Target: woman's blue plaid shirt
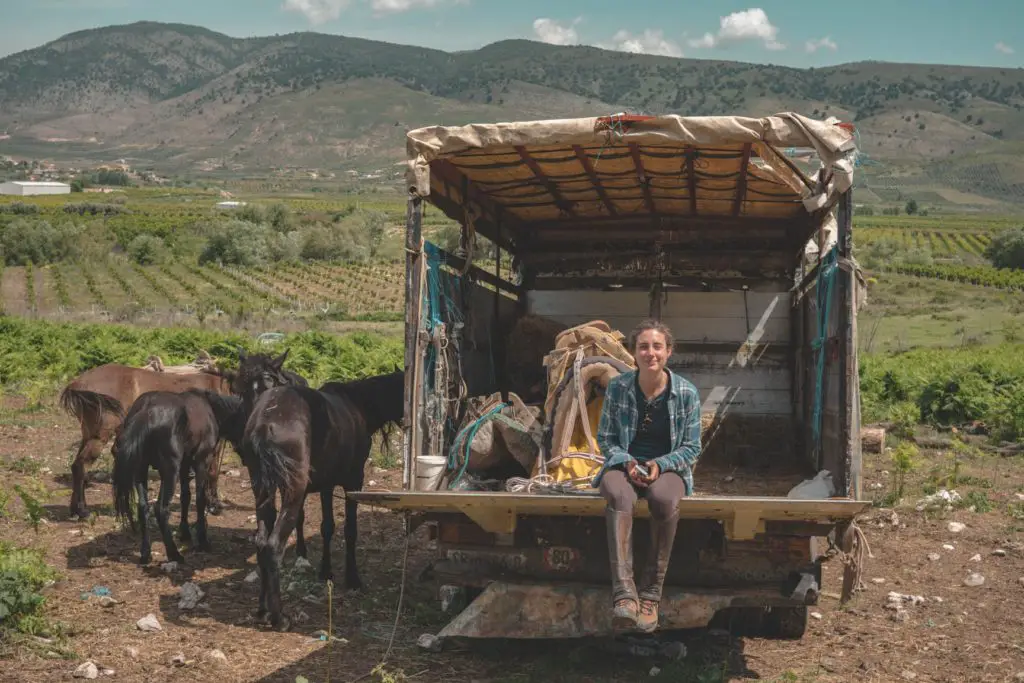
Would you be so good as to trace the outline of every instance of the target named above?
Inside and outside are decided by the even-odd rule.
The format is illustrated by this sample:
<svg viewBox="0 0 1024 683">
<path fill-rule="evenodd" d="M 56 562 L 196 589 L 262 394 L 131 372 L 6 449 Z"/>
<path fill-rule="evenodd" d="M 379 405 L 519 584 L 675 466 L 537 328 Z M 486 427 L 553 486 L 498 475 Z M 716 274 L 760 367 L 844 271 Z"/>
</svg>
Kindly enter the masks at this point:
<svg viewBox="0 0 1024 683">
<path fill-rule="evenodd" d="M 692 495 L 693 487 L 692 468 L 701 453 L 700 399 L 696 387 L 690 382 L 674 372 L 669 372 L 671 380 L 667 404 L 670 420 L 671 451 L 654 459 L 661 472 L 676 471 L 685 483 L 686 495 Z M 637 371 L 631 371 L 620 374 L 609 382 L 604 399 L 596 440 L 605 461 L 601 469 L 590 484 L 596 488 L 607 470 L 634 459 L 627 451 L 635 436 L 639 413 L 634 387 Z"/>
</svg>

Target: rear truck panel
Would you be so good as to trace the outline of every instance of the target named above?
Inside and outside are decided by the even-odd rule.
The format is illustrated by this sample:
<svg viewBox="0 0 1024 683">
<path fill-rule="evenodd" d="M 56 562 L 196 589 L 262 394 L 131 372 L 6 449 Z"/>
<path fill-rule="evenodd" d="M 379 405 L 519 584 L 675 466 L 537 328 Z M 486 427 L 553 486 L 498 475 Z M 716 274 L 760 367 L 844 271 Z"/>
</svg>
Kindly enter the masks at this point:
<svg viewBox="0 0 1024 683">
<path fill-rule="evenodd" d="M 602 636 L 612 632 L 609 589 L 595 586 L 515 583 L 496 581 L 491 583 L 463 610 L 435 636 L 442 641 L 449 638 L 506 638 L 527 639 L 572 638 Z M 804 604 L 784 598 L 771 590 L 749 589 L 734 591 L 666 587 L 660 605 L 659 623 L 661 629 L 681 629 L 704 628 L 710 624 L 715 615 L 731 608 L 798 607 Z"/>
<path fill-rule="evenodd" d="M 611 594 L 603 499 L 595 495 L 540 495 L 468 492 L 354 492 L 349 495 L 360 502 L 413 515 L 413 528 L 426 523 L 438 550 L 424 574 L 445 587 L 475 596 L 431 642 L 438 647 L 448 638 L 569 638 L 612 634 L 609 609 Z M 681 500 L 679 507 L 680 522 L 666 579 L 659 628 L 664 629 L 705 628 L 717 613 L 767 614 L 769 632 L 795 638 L 803 634 L 807 606 L 818 603 L 824 540 L 870 506 L 869 501 L 736 497 L 702 497 Z M 642 572 L 647 549 L 649 509 L 642 499 L 637 503 L 634 533 L 635 572 Z"/>
</svg>

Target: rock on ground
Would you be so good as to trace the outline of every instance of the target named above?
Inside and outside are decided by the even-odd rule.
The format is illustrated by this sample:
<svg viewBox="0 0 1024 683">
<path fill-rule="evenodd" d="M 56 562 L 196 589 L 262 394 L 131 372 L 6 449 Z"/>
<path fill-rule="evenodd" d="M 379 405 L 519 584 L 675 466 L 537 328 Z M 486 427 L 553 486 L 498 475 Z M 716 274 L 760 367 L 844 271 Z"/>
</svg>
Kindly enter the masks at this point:
<svg viewBox="0 0 1024 683">
<path fill-rule="evenodd" d="M 984 584 L 985 580 L 981 574 L 975 572 L 971 572 L 964 580 L 963 583 L 965 586 L 972 587 L 978 587 Z"/>
<path fill-rule="evenodd" d="M 89 679 L 95 679 L 100 675 L 97 666 L 91 661 L 86 661 L 75 669 L 73 676 L 74 678 Z"/>
<path fill-rule="evenodd" d="M 138 620 L 137 625 L 138 629 L 145 632 L 156 631 L 162 631 L 162 627 L 158 621 L 154 614 L 149 614 Z"/>
<path fill-rule="evenodd" d="M 205 595 L 201 588 L 193 582 L 188 582 L 183 584 L 180 590 L 178 608 L 184 610 L 191 610 L 195 608 Z"/>
</svg>

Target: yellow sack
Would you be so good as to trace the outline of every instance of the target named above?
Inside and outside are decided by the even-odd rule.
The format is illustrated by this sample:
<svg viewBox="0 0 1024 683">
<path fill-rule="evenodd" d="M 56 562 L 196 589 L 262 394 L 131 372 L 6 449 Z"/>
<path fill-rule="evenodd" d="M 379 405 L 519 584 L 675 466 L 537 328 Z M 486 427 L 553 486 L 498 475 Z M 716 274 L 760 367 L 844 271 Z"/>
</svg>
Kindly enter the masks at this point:
<svg viewBox="0 0 1024 683">
<path fill-rule="evenodd" d="M 580 421 L 577 421 L 571 434 L 568 445 L 558 459 L 547 467 L 547 474 L 556 482 L 571 481 L 578 484 L 589 485 L 589 481 L 595 476 L 602 463 L 592 455 L 600 452 L 595 438 L 588 443 L 587 434 Z M 603 405 L 603 397 L 597 396 L 587 404 L 587 419 L 591 434 L 596 436 Z M 537 476 L 540 463 L 538 459 L 533 475 Z"/>
<path fill-rule="evenodd" d="M 629 367 L 615 359 L 606 357 L 593 357 L 585 362 L 579 353 L 561 381 L 554 387 L 551 415 L 545 426 L 547 448 L 542 450 L 543 457 L 538 459 L 534 476 L 547 474 L 557 482 L 571 481 L 575 487 L 586 487 L 605 462 L 596 439 L 604 401 L 604 393 L 610 380 Z"/>
</svg>

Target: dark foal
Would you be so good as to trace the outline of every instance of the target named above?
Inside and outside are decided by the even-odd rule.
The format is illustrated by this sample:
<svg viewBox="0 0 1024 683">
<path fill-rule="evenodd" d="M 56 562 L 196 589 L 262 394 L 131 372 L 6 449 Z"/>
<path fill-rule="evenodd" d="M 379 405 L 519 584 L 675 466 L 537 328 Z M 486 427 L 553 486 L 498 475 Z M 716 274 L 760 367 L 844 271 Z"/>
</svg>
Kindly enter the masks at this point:
<svg viewBox="0 0 1024 683">
<path fill-rule="evenodd" d="M 131 500 L 134 492 L 142 529 L 140 557 L 144 565 L 152 559 L 148 523 L 148 473 L 151 466 L 159 472 L 161 484 L 156 513 L 168 561 L 185 562 L 172 537 L 169 521 L 169 508 L 177 481 L 180 476 L 181 518 L 178 536 L 185 541 L 191 540 L 188 517 L 190 503 L 189 472 L 195 471 L 198 549 L 209 552 L 206 517 L 210 481 L 208 474 L 221 440 L 228 440 L 237 450 L 245 424 L 241 398 L 222 395 L 211 391 L 194 389 L 181 392 L 152 391 L 142 394 L 133 404 L 114 443 L 113 494 L 116 515 L 133 523 Z"/>
<path fill-rule="evenodd" d="M 346 383 L 329 382 L 316 390 L 300 387 L 276 387 L 263 392 L 257 400 L 246 426 L 240 453 L 249 471 L 256 502 L 258 522 L 257 545 L 261 587 L 258 617 L 263 619 L 269 614 L 272 626 L 279 630 L 287 630 L 291 622 L 282 612 L 280 592 L 280 567 L 287 539 L 302 519 L 302 509 L 306 493 L 319 492 L 322 512 L 321 534 L 323 541 L 320 575 L 321 580 L 332 579 L 330 547 L 334 530 L 333 491 L 339 485 L 346 491 L 361 491 L 364 479 L 364 467 L 370 453 L 373 435 L 379 431 L 386 433 L 403 418 L 404 372 L 389 374 Z M 357 503 L 353 500 L 345 500 L 345 587 L 354 589 L 362 586 L 356 564 L 357 524 Z M 277 514 L 274 495 L 281 494 L 281 515 Z"/>
</svg>

